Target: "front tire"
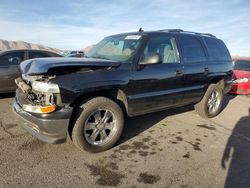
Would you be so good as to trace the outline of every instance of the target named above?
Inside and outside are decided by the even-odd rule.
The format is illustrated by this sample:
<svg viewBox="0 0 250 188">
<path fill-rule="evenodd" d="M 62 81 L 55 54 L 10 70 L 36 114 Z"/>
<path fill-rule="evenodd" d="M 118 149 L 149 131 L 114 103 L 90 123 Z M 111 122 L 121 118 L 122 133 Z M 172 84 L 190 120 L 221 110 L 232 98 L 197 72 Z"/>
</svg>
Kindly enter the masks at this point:
<svg viewBox="0 0 250 188">
<path fill-rule="evenodd" d="M 75 123 L 72 132 L 72 141 L 78 148 L 86 150 L 92 152 L 100 152 L 109 149 L 114 146 L 119 139 L 124 127 L 124 116 L 122 111 L 119 105 L 112 100 L 104 97 L 97 97 L 89 100 L 85 102 L 78 107 L 77 112 Z"/>
<path fill-rule="evenodd" d="M 195 109 L 198 114 L 202 117 L 207 118 L 212 118 L 216 116 L 220 113 L 222 109 L 223 97 L 223 91 L 219 85 L 217 84 L 211 84 L 208 88 L 205 94 L 200 102 L 195 105 Z"/>
</svg>

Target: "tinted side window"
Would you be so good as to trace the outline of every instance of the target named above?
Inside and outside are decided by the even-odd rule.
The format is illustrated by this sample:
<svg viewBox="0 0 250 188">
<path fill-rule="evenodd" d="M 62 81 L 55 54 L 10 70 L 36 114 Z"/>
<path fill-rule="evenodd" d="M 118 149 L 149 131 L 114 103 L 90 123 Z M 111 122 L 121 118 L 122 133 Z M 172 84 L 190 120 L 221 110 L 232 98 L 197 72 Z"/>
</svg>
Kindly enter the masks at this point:
<svg viewBox="0 0 250 188">
<path fill-rule="evenodd" d="M 17 65 L 21 63 L 24 59 L 24 52 L 8 52 L 10 53 L 6 53 L 1 56 L 0 57 L 0 65 Z"/>
<path fill-rule="evenodd" d="M 158 53 L 161 55 L 163 63 L 179 63 L 179 60 L 178 51 L 175 39 L 172 37 L 152 37 L 148 42 L 146 46 L 144 51 L 144 55 L 152 53 Z"/>
<path fill-rule="evenodd" d="M 181 40 L 183 52 L 184 61 L 187 62 L 198 62 L 206 60 L 206 55 L 201 43 L 198 39 L 192 36 L 181 36 L 180 38 Z"/>
<path fill-rule="evenodd" d="M 43 52 L 29 52 L 29 59 L 37 58 L 50 57 L 49 55 Z"/>
<path fill-rule="evenodd" d="M 205 38 L 205 41 L 207 46 L 212 59 L 213 60 L 220 61 L 231 60 L 231 58 L 230 53 L 229 53 L 227 48 L 223 42 L 223 41 L 217 39 L 211 38 Z"/>
</svg>

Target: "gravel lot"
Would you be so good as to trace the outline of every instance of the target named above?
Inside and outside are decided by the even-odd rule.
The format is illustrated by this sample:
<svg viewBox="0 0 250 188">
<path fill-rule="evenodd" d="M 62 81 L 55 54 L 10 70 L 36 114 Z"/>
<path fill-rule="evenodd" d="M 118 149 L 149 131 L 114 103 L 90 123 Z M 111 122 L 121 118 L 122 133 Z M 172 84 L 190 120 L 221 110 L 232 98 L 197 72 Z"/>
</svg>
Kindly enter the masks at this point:
<svg viewBox="0 0 250 188">
<path fill-rule="evenodd" d="M 225 102 L 226 107 L 218 117 L 208 120 L 200 118 L 194 111 L 192 107 L 185 107 L 128 119 L 124 133 L 118 145 L 109 151 L 97 154 L 92 154 L 80 151 L 68 139 L 67 143 L 58 145 L 50 145 L 39 141 L 27 133 L 19 126 L 22 122 L 12 114 L 11 106 L 14 99 L 13 96 L 0 96 L 0 187 L 88 187 L 112 186 L 121 187 L 179 187 L 183 188 L 194 187 L 227 187 L 250 187 L 250 118 L 249 114 L 250 108 L 250 97 L 244 96 L 235 96 L 227 95 Z"/>
</svg>

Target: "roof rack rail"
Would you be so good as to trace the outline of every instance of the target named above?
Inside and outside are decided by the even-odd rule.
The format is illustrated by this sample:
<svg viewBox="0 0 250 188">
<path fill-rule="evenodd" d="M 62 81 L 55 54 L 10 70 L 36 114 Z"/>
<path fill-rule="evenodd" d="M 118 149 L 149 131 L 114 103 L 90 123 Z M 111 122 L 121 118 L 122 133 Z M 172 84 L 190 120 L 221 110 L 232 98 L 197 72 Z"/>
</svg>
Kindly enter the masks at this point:
<svg viewBox="0 0 250 188">
<path fill-rule="evenodd" d="M 199 35 L 208 36 L 216 38 L 217 37 L 209 33 L 202 33 L 189 31 L 185 31 L 181 29 L 162 29 L 164 30 L 160 30 L 158 31 L 172 32 L 174 32 L 187 33 Z"/>
<path fill-rule="evenodd" d="M 163 30 L 158 30 L 160 31 L 173 32 L 183 32 L 183 30 L 181 29 L 161 29 Z"/>
<path fill-rule="evenodd" d="M 202 33 L 189 31 L 183 31 L 183 33 L 187 33 L 199 35 L 203 35 L 212 37 L 216 38 L 217 37 L 209 33 Z"/>
</svg>

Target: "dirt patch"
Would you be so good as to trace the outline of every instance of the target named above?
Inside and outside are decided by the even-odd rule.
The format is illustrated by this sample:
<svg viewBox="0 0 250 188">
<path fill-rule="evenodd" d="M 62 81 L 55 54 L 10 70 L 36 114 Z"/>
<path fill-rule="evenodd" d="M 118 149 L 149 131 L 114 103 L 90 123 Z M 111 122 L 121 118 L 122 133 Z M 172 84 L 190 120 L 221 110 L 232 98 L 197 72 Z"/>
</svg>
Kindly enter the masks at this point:
<svg viewBox="0 0 250 188">
<path fill-rule="evenodd" d="M 143 142 L 136 141 L 131 144 L 133 145 L 129 145 L 127 144 L 119 146 L 119 149 L 120 151 L 125 150 L 131 150 L 129 149 L 135 150 L 139 150 L 141 149 L 146 150 L 150 148 L 149 146 L 144 144 Z M 148 143 L 149 139 L 148 141 L 149 138 L 148 137 L 146 138 L 141 139 L 145 141 L 145 139 Z"/>
<path fill-rule="evenodd" d="M 195 142 L 195 145 L 200 145 L 200 142 Z"/>
<path fill-rule="evenodd" d="M 32 139 L 34 140 L 24 142 L 21 146 L 18 147 L 19 152 L 20 150 L 33 151 L 38 150 L 45 146 L 47 144 L 37 139 Z"/>
<path fill-rule="evenodd" d="M 179 136 L 176 137 L 177 141 L 183 141 L 183 138 Z"/>
<path fill-rule="evenodd" d="M 133 154 L 137 153 L 136 152 L 136 150 L 132 150 L 128 153 Z"/>
<path fill-rule="evenodd" d="M 142 149 L 146 150 L 149 149 L 149 146 L 145 145 L 141 147 L 143 148 Z"/>
<path fill-rule="evenodd" d="M 148 156 L 148 152 L 146 151 L 139 151 L 139 155 L 144 157 Z"/>
<path fill-rule="evenodd" d="M 143 149 L 141 148 L 145 145 L 141 142 L 133 142 L 132 145 L 133 145 L 132 148 L 138 150 L 139 149 Z"/>
<path fill-rule="evenodd" d="M 170 141 L 170 143 L 174 144 L 178 144 L 177 143 L 176 141 Z"/>
<path fill-rule="evenodd" d="M 145 184 L 153 184 L 160 180 L 160 176 L 156 175 L 152 175 L 147 173 L 140 173 L 139 178 L 138 177 L 137 181 Z"/>
<path fill-rule="evenodd" d="M 131 148 L 131 146 L 127 144 L 119 146 L 119 149 L 122 150 L 127 150 Z"/>
<path fill-rule="evenodd" d="M 112 162 L 108 165 L 112 168 L 110 169 L 118 170 L 119 168 L 117 164 L 113 162 Z"/>
<path fill-rule="evenodd" d="M 111 154 L 110 157 L 114 159 L 118 158 L 117 157 L 117 155 L 115 154 Z"/>
<path fill-rule="evenodd" d="M 19 125 L 15 124 L 7 124 L 5 125 L 4 126 L 5 129 L 10 129 Z"/>
<path fill-rule="evenodd" d="M 195 143 L 191 142 L 186 142 L 193 146 L 193 149 L 198 151 L 202 151 L 202 149 L 200 147 L 200 143 L 198 142 Z"/>
<path fill-rule="evenodd" d="M 98 165 L 100 164 L 95 165 L 85 164 L 88 168 L 93 176 L 99 176 L 99 177 L 96 183 L 99 185 L 106 186 L 116 186 L 120 183 L 121 179 L 125 177 L 123 174 L 114 171 L 114 170 L 108 169 L 108 164 L 106 165 Z M 118 170 L 118 166 L 117 168 L 116 170 Z"/>
<path fill-rule="evenodd" d="M 147 137 L 142 139 L 143 142 L 147 142 L 151 140 L 151 137 Z"/>
<path fill-rule="evenodd" d="M 151 145 L 155 146 L 159 143 L 156 142 L 152 142 Z"/>
<path fill-rule="evenodd" d="M 215 126 L 213 125 L 210 126 L 206 124 L 203 124 L 199 125 L 196 126 L 203 128 L 210 130 L 216 130 Z"/>
<path fill-rule="evenodd" d="M 184 156 L 183 154 L 183 158 L 190 158 L 190 153 L 188 151 Z"/>
</svg>

